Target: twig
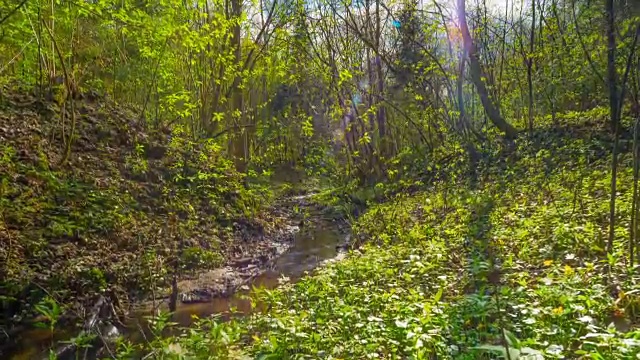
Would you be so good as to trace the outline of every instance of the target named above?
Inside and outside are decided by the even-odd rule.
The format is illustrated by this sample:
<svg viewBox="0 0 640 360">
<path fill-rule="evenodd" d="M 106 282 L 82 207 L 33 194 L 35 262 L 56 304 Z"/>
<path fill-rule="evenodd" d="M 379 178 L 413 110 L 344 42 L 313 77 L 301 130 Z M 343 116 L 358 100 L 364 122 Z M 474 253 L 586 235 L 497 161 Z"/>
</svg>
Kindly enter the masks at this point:
<svg viewBox="0 0 640 360">
<path fill-rule="evenodd" d="M 73 86 L 72 81 L 67 70 L 62 53 L 59 48 L 51 29 L 43 22 L 44 27 L 51 38 L 55 51 L 59 59 L 62 68 L 65 81 L 65 85 L 67 92 L 65 99 L 65 103 L 69 100 L 71 100 L 71 127 L 69 136 L 67 141 L 64 155 L 58 164 L 59 167 L 64 164 L 68 159 L 70 155 L 72 143 L 76 125 L 75 106 L 72 91 L 73 93 Z"/>
<path fill-rule="evenodd" d="M 2 74 L 6 68 L 14 62 L 24 51 L 29 44 L 32 43 L 35 38 L 35 35 L 28 43 L 23 46 L 19 53 L 14 56 L 7 64 L 0 69 L 0 74 Z"/>
<path fill-rule="evenodd" d="M 0 25 L 3 23 L 18 10 L 23 6 L 26 4 L 27 0 L 23 0 L 22 2 L 1 19 L 0 20 Z"/>
<path fill-rule="evenodd" d="M 582 35 L 580 31 L 578 19 L 577 20 L 575 9 L 575 4 L 576 0 L 572 0 L 571 5 L 572 3 L 572 17 L 574 21 L 574 24 L 578 40 L 589 64 L 595 74 L 602 83 L 606 84 L 604 78 L 598 69 L 595 65 L 588 50 L 587 50 L 583 40 Z"/>
</svg>

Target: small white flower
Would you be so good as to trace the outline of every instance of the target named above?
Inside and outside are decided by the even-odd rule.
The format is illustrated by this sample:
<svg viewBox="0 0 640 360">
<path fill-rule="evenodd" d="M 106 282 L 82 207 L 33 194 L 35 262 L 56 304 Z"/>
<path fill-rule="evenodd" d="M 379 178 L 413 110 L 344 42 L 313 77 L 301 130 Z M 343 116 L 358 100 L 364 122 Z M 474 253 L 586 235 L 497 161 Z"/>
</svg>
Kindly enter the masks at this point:
<svg viewBox="0 0 640 360">
<path fill-rule="evenodd" d="M 531 312 L 533 315 L 537 315 L 541 313 L 541 309 L 539 308 L 533 308 L 531 311 Z"/>
<path fill-rule="evenodd" d="M 578 318 L 579 321 L 586 323 L 591 323 L 593 322 L 593 318 L 587 315 Z"/>
<path fill-rule="evenodd" d="M 580 305 L 574 304 L 576 305 L 572 305 L 572 308 L 577 311 L 583 311 L 586 309 L 581 305 Z"/>
<path fill-rule="evenodd" d="M 537 322 L 536 321 L 534 318 L 528 318 L 523 321 L 526 324 L 531 325 Z"/>
<path fill-rule="evenodd" d="M 181 355 L 185 353 L 180 345 L 180 344 L 175 343 L 171 343 L 167 348 L 167 351 L 170 353 L 176 354 L 177 355 Z"/>
<path fill-rule="evenodd" d="M 565 254 L 565 259 L 568 260 L 574 260 L 576 257 L 576 255 L 571 253 L 566 255 Z"/>
<path fill-rule="evenodd" d="M 627 339 L 623 339 L 622 342 L 625 346 L 630 347 L 640 347 L 640 340 L 629 338 Z"/>
<path fill-rule="evenodd" d="M 562 351 L 564 350 L 563 346 L 554 344 L 547 347 L 546 352 L 547 353 L 551 355 L 562 355 Z"/>
<path fill-rule="evenodd" d="M 408 324 L 408 322 L 406 321 L 396 320 L 395 323 L 397 327 L 402 328 L 407 328 Z"/>
</svg>

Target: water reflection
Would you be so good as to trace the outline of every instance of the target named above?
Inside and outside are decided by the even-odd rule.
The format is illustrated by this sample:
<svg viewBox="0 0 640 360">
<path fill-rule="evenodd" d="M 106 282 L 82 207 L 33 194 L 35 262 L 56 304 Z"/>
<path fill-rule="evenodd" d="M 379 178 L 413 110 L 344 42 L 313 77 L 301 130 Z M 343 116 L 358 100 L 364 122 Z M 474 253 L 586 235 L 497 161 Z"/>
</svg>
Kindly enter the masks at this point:
<svg viewBox="0 0 640 360">
<path fill-rule="evenodd" d="M 251 291 L 249 287 L 273 289 L 278 286 L 282 277 L 286 277 L 290 281 L 296 281 L 308 271 L 312 270 L 322 261 L 335 257 L 337 253 L 336 247 L 343 239 L 344 235 L 340 233 L 336 224 L 328 222 L 322 222 L 303 228 L 296 236 L 292 248 L 278 259 L 272 268 L 254 279 L 244 290 L 230 297 L 214 298 L 211 302 L 186 304 L 179 304 L 172 320 L 183 327 L 191 326 L 194 315 L 200 318 L 207 317 L 219 313 L 224 321 L 232 317 L 246 315 L 256 310 L 263 310 L 260 304 L 253 308 L 248 297 Z M 17 342 L 15 347 L 9 351 L 5 358 L 12 360 L 38 359 L 46 355 L 46 351 L 56 342 L 76 336 L 76 329 L 58 329 L 54 334 L 46 329 L 35 329 L 25 332 Z M 141 342 L 150 336 L 146 323 L 146 319 L 153 311 L 148 309 L 138 313 L 128 325 L 128 338 L 134 342 Z"/>
<path fill-rule="evenodd" d="M 251 287 L 272 289 L 278 286 L 281 278 L 285 277 L 291 281 L 296 281 L 308 271 L 313 270 L 321 261 L 335 257 L 337 254 L 336 245 L 342 241 L 342 234 L 330 224 L 320 224 L 311 228 L 303 229 L 296 237 L 292 249 L 279 258 L 272 269 L 255 278 L 250 285 Z M 188 326 L 192 324 L 192 316 L 195 315 L 200 318 L 206 317 L 215 314 L 221 314 L 223 319 L 227 320 L 233 316 L 247 315 L 253 311 L 249 297 L 249 291 L 244 290 L 230 297 L 216 298 L 209 302 L 204 303 L 180 304 L 172 320 L 182 326 Z M 231 309 L 235 310 L 232 315 Z"/>
</svg>

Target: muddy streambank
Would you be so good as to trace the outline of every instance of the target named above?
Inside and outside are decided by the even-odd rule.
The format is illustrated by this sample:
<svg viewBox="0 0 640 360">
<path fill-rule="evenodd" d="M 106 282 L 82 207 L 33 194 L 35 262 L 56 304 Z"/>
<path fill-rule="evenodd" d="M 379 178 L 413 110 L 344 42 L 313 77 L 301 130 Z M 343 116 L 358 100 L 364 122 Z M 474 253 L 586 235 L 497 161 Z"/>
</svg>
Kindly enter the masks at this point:
<svg viewBox="0 0 640 360">
<path fill-rule="evenodd" d="M 309 217 L 295 225 L 292 241 L 286 247 L 284 252 L 265 262 L 257 261 L 240 264 L 203 275 L 194 280 L 184 281 L 179 285 L 181 300 L 177 307 L 172 320 L 182 326 L 188 326 L 192 323 L 194 314 L 200 318 L 218 314 L 225 320 L 235 316 L 242 316 L 251 313 L 254 309 L 247 295 L 255 288 L 273 289 L 283 282 L 294 282 L 328 261 L 341 259 L 346 253 L 350 241 L 349 224 L 342 219 L 333 218 L 320 208 L 314 208 L 305 203 L 304 208 L 309 211 Z M 213 273 L 225 273 L 211 283 Z M 229 283 L 233 291 L 221 292 L 216 289 L 226 289 Z M 213 290 L 211 284 L 215 284 Z"/>
<path fill-rule="evenodd" d="M 287 197 L 278 201 L 271 210 L 278 217 L 286 218 L 281 225 L 269 234 L 253 231 L 239 231 L 237 255 L 229 257 L 222 267 L 182 278 L 178 283 L 178 303 L 171 320 L 185 327 L 190 326 L 194 315 L 201 318 L 216 314 L 225 319 L 250 313 L 253 307 L 246 296 L 253 287 L 275 288 L 283 281 L 295 281 L 324 262 L 340 258 L 349 245 L 349 225 L 346 220 L 336 215 L 330 209 L 316 204 L 311 200 L 312 194 Z M 132 305 L 126 316 L 117 318 L 107 311 L 94 330 L 114 336 L 123 336 L 134 342 L 143 341 L 148 329 L 147 318 L 159 309 L 167 311 L 170 289 L 166 289 L 145 300 Z M 2 357 L 14 360 L 48 358 L 48 349 L 64 349 L 66 342 L 83 330 L 77 326 L 65 326 L 52 332 L 46 329 L 28 329 L 17 337 L 18 341 L 3 352 Z M 98 358 L 100 353 L 93 352 L 80 354 L 66 349 L 64 358 Z"/>
<path fill-rule="evenodd" d="M 199 304 L 213 304 L 214 313 L 225 312 L 214 304 L 230 302 L 230 298 L 238 292 L 244 293 L 253 286 L 271 288 L 275 287 L 282 277 L 296 280 L 306 272 L 314 269 L 321 262 L 335 257 L 347 247 L 349 240 L 349 225 L 346 220 L 331 213 L 331 209 L 315 204 L 311 199 L 313 194 L 290 196 L 280 201 L 272 210 L 282 212 L 277 216 L 285 216 L 288 220 L 271 236 L 258 236 L 243 240 L 243 247 L 247 249 L 240 256 L 229 259 L 223 267 L 201 273 L 178 281 L 178 306 L 175 312 L 180 313 L 186 309 L 207 307 Z M 166 306 L 166 301 L 157 302 L 148 301 L 138 304 L 134 313 L 146 313 L 160 305 Z M 160 300 L 166 300 L 169 296 L 165 294 Z"/>
</svg>

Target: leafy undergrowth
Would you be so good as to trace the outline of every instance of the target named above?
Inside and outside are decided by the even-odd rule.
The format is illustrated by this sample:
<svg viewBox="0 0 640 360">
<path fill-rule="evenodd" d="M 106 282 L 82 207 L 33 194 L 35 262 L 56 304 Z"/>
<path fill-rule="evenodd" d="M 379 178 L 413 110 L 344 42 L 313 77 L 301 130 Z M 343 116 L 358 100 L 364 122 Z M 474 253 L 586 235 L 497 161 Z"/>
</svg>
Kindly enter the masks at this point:
<svg viewBox="0 0 640 360">
<path fill-rule="evenodd" d="M 225 158 L 219 143 L 195 140 L 180 126 L 161 131 L 152 131 L 145 127 L 136 111 L 116 104 L 107 99 L 86 97 L 76 101 L 77 118 L 68 159 L 64 159 L 71 132 L 71 120 L 53 100 L 49 101 L 25 92 L 5 88 L 0 109 L 0 260 L 0 308 L 5 320 L 21 320 L 43 296 L 50 295 L 63 305 L 72 299 L 82 304 L 97 293 L 105 293 L 122 303 L 133 296 L 140 296 L 167 283 L 169 267 L 175 262 L 178 246 L 182 247 L 180 264 L 183 271 L 214 267 L 220 264 L 228 253 L 243 245 L 232 242 L 236 230 L 260 231 L 276 222 L 273 217 L 257 213 L 261 202 L 269 195 L 265 188 L 244 188 L 244 176 L 235 171 L 232 162 Z M 243 224 L 244 229 L 233 229 L 236 221 Z"/>
<path fill-rule="evenodd" d="M 354 225 L 354 236 L 365 239 L 366 244 L 343 261 L 331 264 L 299 282 L 260 295 L 268 310 L 243 322 L 223 325 L 207 322 L 182 337 L 161 340 L 153 346 L 165 347 L 168 359 L 190 353 L 202 358 L 238 358 L 237 349 L 243 349 L 245 355 L 265 359 L 357 359 L 374 358 L 463 359 L 502 358 L 513 359 L 640 359 L 640 274 L 629 267 L 627 254 L 632 184 L 628 153 L 622 155 L 618 184 L 616 239 L 613 254 L 604 251 L 607 236 L 610 176 L 607 157 L 597 156 L 606 144 L 585 143 L 584 139 L 554 139 L 554 146 L 531 153 L 531 144 L 520 144 L 518 159 L 510 158 L 507 164 L 486 167 L 476 182 L 438 183 L 431 190 L 395 197 L 390 201 L 371 207 Z"/>
</svg>

